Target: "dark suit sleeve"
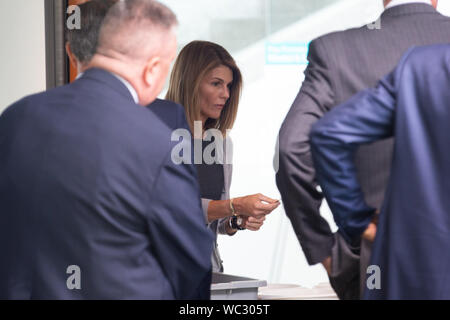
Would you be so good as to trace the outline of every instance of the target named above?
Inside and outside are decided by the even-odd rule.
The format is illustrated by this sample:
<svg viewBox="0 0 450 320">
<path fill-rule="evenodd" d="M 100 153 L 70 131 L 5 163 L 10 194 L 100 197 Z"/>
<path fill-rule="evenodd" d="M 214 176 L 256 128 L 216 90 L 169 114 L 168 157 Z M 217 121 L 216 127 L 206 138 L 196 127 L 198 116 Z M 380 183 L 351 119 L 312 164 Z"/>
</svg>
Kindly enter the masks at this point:
<svg viewBox="0 0 450 320">
<path fill-rule="evenodd" d="M 376 89 L 368 89 L 354 96 L 347 102 L 335 108 L 314 125 L 311 134 L 311 144 L 313 157 L 317 172 L 317 177 L 337 224 L 340 228 L 340 233 L 350 242 L 357 240 L 367 227 L 371 220 L 375 209 L 368 206 L 365 202 L 363 193 L 357 179 L 355 166 L 353 161 L 354 153 L 359 145 L 371 142 L 392 136 L 393 132 L 396 100 L 396 92 L 395 83 L 400 83 L 396 80 L 399 70 L 382 79 Z"/>
<path fill-rule="evenodd" d="M 310 43 L 308 58 L 309 64 L 305 72 L 305 78 L 301 89 L 284 121 L 279 134 L 279 169 L 276 176 L 277 185 L 282 197 L 284 207 L 302 247 L 309 264 L 315 264 L 320 262 L 330 255 L 333 242 L 332 233 L 328 224 L 319 211 L 322 200 L 322 194 L 316 190 L 315 173 L 311 158 L 309 137 L 311 126 L 319 119 L 333 106 L 334 96 L 332 84 L 329 75 L 330 71 L 327 65 L 328 57 L 320 39 Z"/>
<path fill-rule="evenodd" d="M 200 196 L 195 167 L 189 164 L 176 165 L 171 159 L 170 153 L 161 169 L 159 175 L 151 192 L 151 204 L 152 210 L 148 216 L 151 242 L 157 244 L 152 248 L 173 288 L 176 299 L 210 299 L 211 274 L 211 257 L 213 245 L 213 238 L 211 232 L 206 228 L 200 202 Z"/>
</svg>

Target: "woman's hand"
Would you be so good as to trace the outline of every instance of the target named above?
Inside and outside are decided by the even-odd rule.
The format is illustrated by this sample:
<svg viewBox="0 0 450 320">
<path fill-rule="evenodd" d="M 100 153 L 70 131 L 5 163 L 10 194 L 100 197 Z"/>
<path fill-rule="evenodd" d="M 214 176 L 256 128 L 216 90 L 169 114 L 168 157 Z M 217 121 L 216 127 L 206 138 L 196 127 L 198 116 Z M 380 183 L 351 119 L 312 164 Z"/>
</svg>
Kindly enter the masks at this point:
<svg viewBox="0 0 450 320">
<path fill-rule="evenodd" d="M 233 199 L 233 203 L 236 213 L 243 216 L 247 216 L 256 218 L 256 220 L 251 220 L 250 224 L 255 225 L 257 220 L 266 215 L 270 213 L 280 205 L 279 200 L 272 199 L 261 194 L 256 194 L 248 196 L 236 198 Z"/>
<path fill-rule="evenodd" d="M 266 218 L 265 219 L 265 215 L 258 217 L 242 216 L 243 221 L 242 226 L 244 228 L 253 231 L 258 231 L 262 226 Z"/>
</svg>

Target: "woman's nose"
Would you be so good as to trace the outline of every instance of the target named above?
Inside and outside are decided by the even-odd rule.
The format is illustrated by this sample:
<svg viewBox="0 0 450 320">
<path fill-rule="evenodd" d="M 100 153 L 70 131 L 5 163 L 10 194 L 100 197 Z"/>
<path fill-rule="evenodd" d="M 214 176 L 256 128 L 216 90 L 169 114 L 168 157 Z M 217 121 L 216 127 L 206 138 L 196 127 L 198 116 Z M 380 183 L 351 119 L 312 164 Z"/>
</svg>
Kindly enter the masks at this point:
<svg viewBox="0 0 450 320">
<path fill-rule="evenodd" d="M 228 100 L 230 97 L 230 89 L 228 87 L 224 87 L 226 88 L 223 88 L 222 93 L 222 98 L 224 98 Z"/>
</svg>

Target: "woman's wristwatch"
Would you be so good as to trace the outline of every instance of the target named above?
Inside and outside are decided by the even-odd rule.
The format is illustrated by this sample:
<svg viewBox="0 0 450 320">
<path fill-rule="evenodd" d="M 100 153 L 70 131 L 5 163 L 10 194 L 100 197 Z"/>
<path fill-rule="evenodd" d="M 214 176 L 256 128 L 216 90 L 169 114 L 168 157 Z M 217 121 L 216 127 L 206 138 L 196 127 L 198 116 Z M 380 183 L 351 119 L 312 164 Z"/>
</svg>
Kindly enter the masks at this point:
<svg viewBox="0 0 450 320">
<path fill-rule="evenodd" d="M 240 230 L 246 230 L 244 229 L 246 228 L 242 227 L 243 223 L 243 220 L 241 216 L 237 216 L 235 215 L 231 217 L 230 216 L 229 222 L 229 226 L 231 229 Z"/>
</svg>

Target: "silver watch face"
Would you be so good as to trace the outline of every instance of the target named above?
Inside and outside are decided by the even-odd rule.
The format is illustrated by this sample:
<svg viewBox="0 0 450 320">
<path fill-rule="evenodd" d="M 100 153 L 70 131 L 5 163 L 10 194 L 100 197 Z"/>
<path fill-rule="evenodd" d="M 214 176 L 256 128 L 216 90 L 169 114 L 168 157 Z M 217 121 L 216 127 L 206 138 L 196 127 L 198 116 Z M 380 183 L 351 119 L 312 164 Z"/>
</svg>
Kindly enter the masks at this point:
<svg viewBox="0 0 450 320">
<path fill-rule="evenodd" d="M 242 226 L 243 222 L 243 221 L 242 217 L 238 216 L 237 219 L 236 223 L 240 228 Z"/>
</svg>

